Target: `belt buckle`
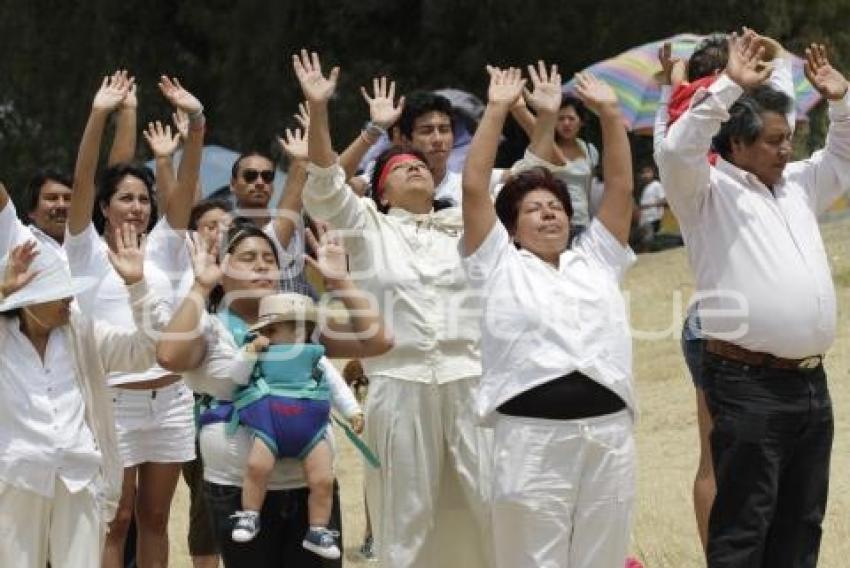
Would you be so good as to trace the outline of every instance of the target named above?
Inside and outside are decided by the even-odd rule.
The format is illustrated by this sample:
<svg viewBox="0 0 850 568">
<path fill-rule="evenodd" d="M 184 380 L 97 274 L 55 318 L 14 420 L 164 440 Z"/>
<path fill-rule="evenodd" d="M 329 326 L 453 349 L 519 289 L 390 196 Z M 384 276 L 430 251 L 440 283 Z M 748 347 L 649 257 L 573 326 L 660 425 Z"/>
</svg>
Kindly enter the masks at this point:
<svg viewBox="0 0 850 568">
<path fill-rule="evenodd" d="M 822 360 L 821 356 L 813 356 L 802 359 L 798 365 L 798 369 L 805 370 L 812 370 L 816 368 L 820 365 Z"/>
</svg>

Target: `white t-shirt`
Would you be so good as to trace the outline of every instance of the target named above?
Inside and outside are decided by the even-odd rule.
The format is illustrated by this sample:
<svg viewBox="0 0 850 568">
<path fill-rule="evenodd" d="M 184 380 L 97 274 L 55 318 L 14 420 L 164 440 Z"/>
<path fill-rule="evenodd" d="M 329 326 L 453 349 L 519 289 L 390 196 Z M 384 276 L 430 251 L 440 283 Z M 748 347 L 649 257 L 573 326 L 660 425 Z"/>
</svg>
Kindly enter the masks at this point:
<svg viewBox="0 0 850 568">
<path fill-rule="evenodd" d="M 577 370 L 621 396 L 633 415 L 636 408 L 632 382 L 632 360 L 631 339 L 624 300 L 618 284 L 636 258 L 630 249 L 622 246 L 601 222 L 595 219 L 572 247 L 561 254 L 559 267 L 555 268 L 530 252 L 516 248 L 503 225 L 497 221 L 479 248 L 463 261 L 470 281 L 480 293 L 484 303 L 481 324 L 482 377 L 476 403 L 478 414 L 487 425 L 501 404 L 534 387 Z"/>
<path fill-rule="evenodd" d="M 659 181 L 655 180 L 646 185 L 643 190 L 640 199 L 640 205 L 643 206 L 659 202 L 666 199 L 665 193 L 662 185 Z M 641 208 L 639 225 L 643 226 L 663 219 L 664 211 L 664 206 L 656 206 L 658 207 Z"/>
<path fill-rule="evenodd" d="M 67 231 L 64 243 L 71 272 L 74 277 L 95 277 L 99 283 L 76 297 L 82 312 L 95 319 L 102 320 L 118 327 L 130 330 L 135 329 L 129 297 L 125 284 L 110 263 L 107 252 L 108 246 L 90 222 L 87 228 L 77 235 L 70 235 Z M 173 293 L 171 283 L 165 272 L 153 262 L 146 259 L 144 266 L 145 279 L 150 289 L 165 300 L 165 304 L 169 310 L 173 309 Z M 143 373 L 113 373 L 108 376 L 108 382 L 110 386 L 153 380 L 173 373 L 157 366 Z"/>
</svg>

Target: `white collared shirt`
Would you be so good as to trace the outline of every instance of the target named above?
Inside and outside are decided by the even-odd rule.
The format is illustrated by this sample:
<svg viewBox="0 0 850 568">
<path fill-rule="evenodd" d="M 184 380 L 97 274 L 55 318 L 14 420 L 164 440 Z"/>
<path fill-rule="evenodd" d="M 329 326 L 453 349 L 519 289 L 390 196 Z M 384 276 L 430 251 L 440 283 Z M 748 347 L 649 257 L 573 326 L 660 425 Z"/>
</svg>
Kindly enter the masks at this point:
<svg viewBox="0 0 850 568">
<path fill-rule="evenodd" d="M 99 283 L 76 297 L 82 311 L 94 318 L 128 330 L 135 328 L 127 287 L 111 265 L 108 256 L 108 246 L 102 237 L 98 234 L 91 222 L 80 234 L 72 235 L 66 231 L 65 246 L 72 275 L 76 277 L 96 277 Z M 145 280 L 149 286 L 170 310 L 172 307 L 174 294 L 171 281 L 165 272 L 154 263 L 146 259 L 144 265 Z M 108 381 L 110 386 L 153 380 L 174 374 L 156 365 L 144 373 L 115 373 L 110 375 Z"/>
<path fill-rule="evenodd" d="M 636 405 L 632 382 L 632 358 L 631 339 L 624 300 L 618 286 L 624 273 L 636 260 L 634 253 L 621 245 L 601 222 L 595 218 L 573 246 L 562 254 L 557 269 L 530 252 L 516 248 L 503 225 L 497 221 L 482 244 L 463 261 L 471 284 L 479 290 L 484 300 L 483 315 L 480 324 L 483 374 L 477 398 L 477 412 L 484 423 L 489 423 L 498 407 L 521 393 L 556 378 L 579 371 L 617 394 L 635 415 Z"/>
<path fill-rule="evenodd" d="M 747 349 L 788 358 L 801 358 L 824 353 L 834 341 L 836 322 L 836 298 L 816 215 L 826 210 L 835 199 L 850 188 L 850 95 L 829 105 L 831 123 L 825 148 L 808 159 L 788 164 L 772 192 L 753 175 L 719 158 L 715 168 L 705 159 L 713 136 L 718 132 L 722 122 L 729 119 L 728 110 L 741 95 L 743 90 L 724 74 L 709 89 L 696 92 L 689 110 L 670 128 L 666 138 L 657 145 L 656 158 L 669 203 L 680 224 L 696 282 L 700 318 L 704 335 L 729 341 Z"/>
<path fill-rule="evenodd" d="M 47 497 L 52 497 L 57 476 L 63 481 L 69 492 L 74 493 L 86 487 L 100 471 L 102 456 L 96 445 L 92 432 L 85 420 L 85 406 L 66 336 L 66 328 L 54 329 L 49 336 L 43 362 L 28 338 L 22 334 L 18 318 L 0 317 L 0 325 L 4 328 L 1 352 L 3 361 L 2 379 L 0 383 L 0 447 L 5 448 L 0 464 L 0 481 L 33 491 Z"/>
<path fill-rule="evenodd" d="M 106 374 L 111 371 L 139 372 L 155 362 L 155 341 L 150 334 L 136 328 L 129 331 L 86 317 L 73 303 L 69 323 L 51 336 L 44 365 L 39 361 L 31 345 L 28 350 L 20 333 L 17 319 L 0 317 L 0 400 L 0 481 L 49 497 L 53 495 L 58 468 L 71 467 L 66 477 L 73 486 L 78 486 L 86 475 L 90 455 L 86 429 L 77 423 L 77 393 L 81 397 L 84 420 L 89 434 L 93 434 L 101 457 L 98 461 L 99 473 L 95 491 L 106 521 L 113 517 L 121 491 L 122 467 L 118 452 L 111 401 L 106 386 Z M 154 329 L 161 329 L 169 319 L 161 300 L 149 292 L 147 284 L 143 281 L 126 288 L 136 326 L 152 321 Z"/>
<path fill-rule="evenodd" d="M 468 286 L 457 247 L 462 230 L 461 210 L 454 207 L 418 216 L 394 207 L 386 215 L 378 211 L 371 199 L 357 197 L 345 183 L 345 174 L 338 165 L 322 169 L 310 163 L 304 194 L 304 205 L 310 215 L 329 224 L 342 232 L 349 255 L 352 275 L 359 288 L 372 294 L 394 337 L 394 348 L 384 355 L 363 360 L 367 375 L 430 383 L 441 383 L 480 376 L 478 318 L 481 303 Z"/>
</svg>

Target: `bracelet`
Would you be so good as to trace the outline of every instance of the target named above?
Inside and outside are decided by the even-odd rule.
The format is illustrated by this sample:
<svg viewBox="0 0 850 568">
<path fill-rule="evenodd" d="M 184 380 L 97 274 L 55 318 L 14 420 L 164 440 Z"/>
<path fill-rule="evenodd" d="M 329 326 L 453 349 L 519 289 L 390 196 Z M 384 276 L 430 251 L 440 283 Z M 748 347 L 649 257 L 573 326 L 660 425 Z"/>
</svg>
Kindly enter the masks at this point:
<svg viewBox="0 0 850 568">
<path fill-rule="evenodd" d="M 203 106 L 199 110 L 188 115 L 188 117 L 190 124 L 204 119 L 204 110 Z"/>
<path fill-rule="evenodd" d="M 377 142 L 378 139 L 387 134 L 387 130 L 381 126 L 371 121 L 366 124 L 364 131 L 369 135 Z"/>
<path fill-rule="evenodd" d="M 189 123 L 188 130 L 195 131 L 204 130 L 206 121 L 203 112 L 197 114 L 190 117 Z"/>
</svg>

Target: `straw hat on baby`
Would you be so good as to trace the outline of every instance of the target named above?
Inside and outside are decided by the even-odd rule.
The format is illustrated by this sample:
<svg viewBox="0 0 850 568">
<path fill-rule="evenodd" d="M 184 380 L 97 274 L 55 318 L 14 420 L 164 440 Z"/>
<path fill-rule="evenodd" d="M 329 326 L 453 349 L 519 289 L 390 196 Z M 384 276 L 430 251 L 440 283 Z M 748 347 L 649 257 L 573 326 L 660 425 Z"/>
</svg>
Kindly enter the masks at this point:
<svg viewBox="0 0 850 568">
<path fill-rule="evenodd" d="M 285 321 L 306 321 L 317 323 L 330 319 L 337 320 L 343 320 L 349 317 L 345 309 L 330 308 L 324 305 L 318 306 L 312 298 L 298 293 L 278 293 L 261 298 L 257 323 L 250 327 L 251 331 L 256 331 L 270 324 Z"/>
<path fill-rule="evenodd" d="M 32 281 L 19 290 L 0 300 L 0 313 L 32 305 L 73 297 L 97 284 L 97 279 L 92 277 L 72 277 L 70 272 L 62 258 L 47 247 L 38 246 L 39 253 L 31 264 L 30 270 L 39 272 Z M 5 272 L 8 261 L 8 254 L 0 262 L 0 279 Z"/>
</svg>

